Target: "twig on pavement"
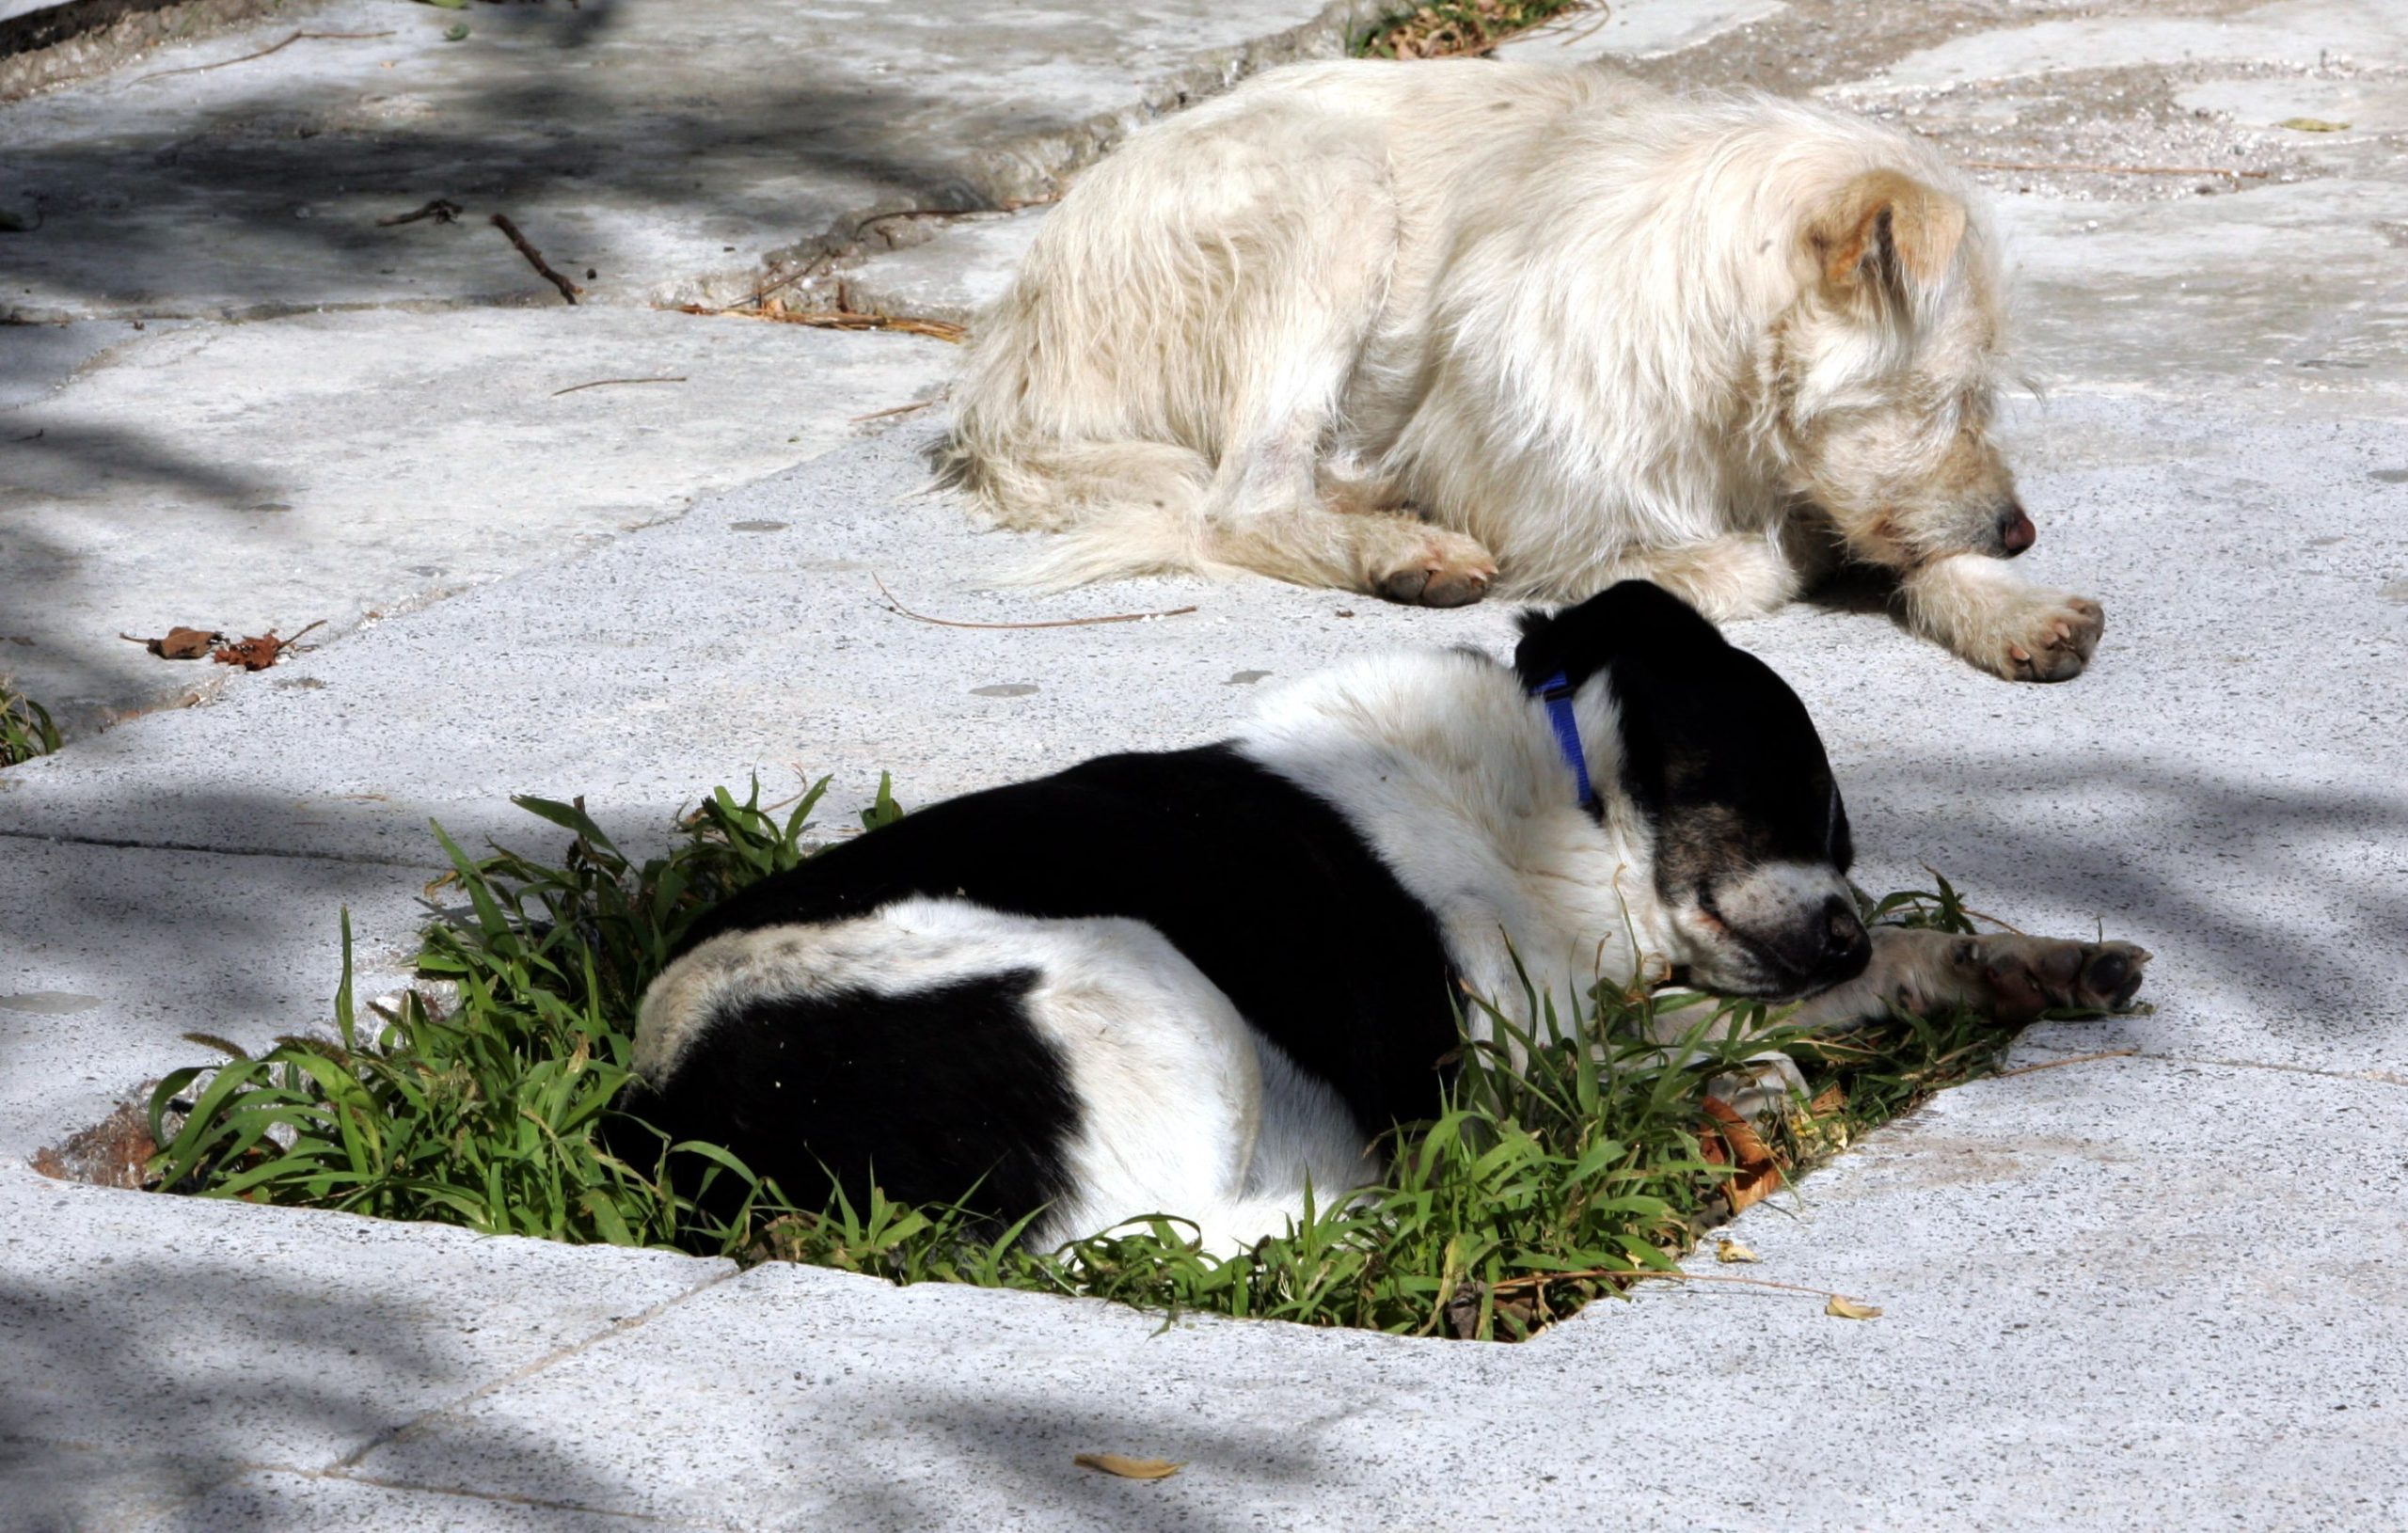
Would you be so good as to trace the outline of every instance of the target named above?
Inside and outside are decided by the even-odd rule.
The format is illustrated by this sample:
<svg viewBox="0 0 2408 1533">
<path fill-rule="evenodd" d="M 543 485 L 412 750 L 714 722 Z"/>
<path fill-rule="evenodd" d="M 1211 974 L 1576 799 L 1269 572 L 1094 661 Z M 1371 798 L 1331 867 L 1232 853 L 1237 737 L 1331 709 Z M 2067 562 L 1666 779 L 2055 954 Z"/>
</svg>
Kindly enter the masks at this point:
<svg viewBox="0 0 2408 1533">
<path fill-rule="evenodd" d="M 581 289 L 548 264 L 541 254 L 507 215 L 497 213 L 491 215 L 491 223 L 502 231 L 539 275 L 551 283 L 570 305 L 576 305 Z"/>
<path fill-rule="evenodd" d="M 689 380 L 685 375 L 670 376 L 607 378 L 590 381 L 553 391 L 552 398 L 586 389 L 607 386 L 657 384 L 681 384 Z"/>
<path fill-rule="evenodd" d="M 254 53 L 212 63 L 156 71 L 137 78 L 132 85 L 172 75 L 214 70 L 267 56 L 301 40 L 366 40 L 387 38 L 394 35 L 390 30 L 376 32 L 319 32 L 298 31 L 271 46 Z"/>
<path fill-rule="evenodd" d="M 895 612 L 911 619 L 934 625 L 970 629 L 1035 629 L 1117 624 L 1189 614 L 1197 610 L 1197 607 L 1190 606 L 1158 611 L 1123 613 L 1072 619 L 992 623 L 961 621 L 928 616 L 904 607 L 884 585 L 882 579 L 873 571 L 873 580 Z"/>
</svg>

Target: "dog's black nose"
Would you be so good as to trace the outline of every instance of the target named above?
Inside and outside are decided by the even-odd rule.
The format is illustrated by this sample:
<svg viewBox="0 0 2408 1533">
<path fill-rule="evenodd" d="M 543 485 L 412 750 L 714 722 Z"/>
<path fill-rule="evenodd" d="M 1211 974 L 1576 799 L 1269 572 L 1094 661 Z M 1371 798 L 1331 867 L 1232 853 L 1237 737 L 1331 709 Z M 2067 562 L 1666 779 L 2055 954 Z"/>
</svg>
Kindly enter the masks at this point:
<svg viewBox="0 0 2408 1533">
<path fill-rule="evenodd" d="M 1816 966 L 1817 977 L 1826 985 L 1841 983 L 1862 972 L 1870 958 L 1870 938 L 1851 900 L 1835 895 L 1827 903 L 1823 915 L 1822 952 Z"/>
<path fill-rule="evenodd" d="M 2019 502 L 2010 498 L 1998 513 L 1996 524 L 2000 545 L 2007 557 L 2020 555 L 2036 541 L 2036 528 Z"/>
</svg>

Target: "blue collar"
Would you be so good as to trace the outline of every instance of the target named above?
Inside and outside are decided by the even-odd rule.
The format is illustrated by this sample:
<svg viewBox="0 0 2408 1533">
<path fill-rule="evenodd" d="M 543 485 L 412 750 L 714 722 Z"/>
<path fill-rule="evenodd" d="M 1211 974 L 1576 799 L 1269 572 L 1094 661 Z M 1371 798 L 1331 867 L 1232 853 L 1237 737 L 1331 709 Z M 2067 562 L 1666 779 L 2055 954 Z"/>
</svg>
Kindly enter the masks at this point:
<svg viewBox="0 0 2408 1533">
<path fill-rule="evenodd" d="M 1564 672 L 1559 671 L 1529 688 L 1529 695 L 1545 702 L 1560 751 L 1576 777 L 1581 808 L 1593 814 L 1599 812 L 1600 803 L 1590 777 L 1574 711 L 1575 688 L 1568 683 Z"/>
</svg>

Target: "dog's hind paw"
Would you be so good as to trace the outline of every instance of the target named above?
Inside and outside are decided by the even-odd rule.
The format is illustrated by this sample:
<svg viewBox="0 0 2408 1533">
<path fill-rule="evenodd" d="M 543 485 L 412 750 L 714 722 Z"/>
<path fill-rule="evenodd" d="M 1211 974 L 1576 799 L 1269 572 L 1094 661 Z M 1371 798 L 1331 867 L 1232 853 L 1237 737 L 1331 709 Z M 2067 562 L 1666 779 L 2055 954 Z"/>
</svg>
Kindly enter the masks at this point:
<svg viewBox="0 0 2408 1533">
<path fill-rule="evenodd" d="M 1486 594 L 1497 572 L 1494 559 L 1480 543 L 1455 533 L 1434 532 L 1421 546 L 1413 549 L 1402 562 L 1371 576 L 1372 590 L 1385 599 L 1405 605 L 1449 608 L 1469 605 Z"/>
<path fill-rule="evenodd" d="M 2153 955 L 2136 945 L 2120 941 L 2087 942 L 2011 935 L 1993 935 L 1963 939 L 1952 955 L 1953 964 L 1969 991 L 1988 994 L 1987 1009 L 2000 1021 L 2025 1022 L 2051 1009 L 2117 1011 L 2129 1005 L 2142 984 L 2144 970 Z"/>
</svg>

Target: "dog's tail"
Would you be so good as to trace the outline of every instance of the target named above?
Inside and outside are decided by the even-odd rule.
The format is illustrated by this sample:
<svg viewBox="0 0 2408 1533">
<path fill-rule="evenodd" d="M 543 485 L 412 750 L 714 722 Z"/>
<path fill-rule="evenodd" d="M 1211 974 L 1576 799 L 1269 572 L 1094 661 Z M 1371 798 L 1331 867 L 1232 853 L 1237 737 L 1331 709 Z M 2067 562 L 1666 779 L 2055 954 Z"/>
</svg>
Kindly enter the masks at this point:
<svg viewBox="0 0 2408 1533">
<path fill-rule="evenodd" d="M 968 492 L 993 525 L 1005 529 L 1062 534 L 1006 568 L 1006 577 L 1016 583 L 1055 589 L 1137 576 L 1221 570 L 1209 555 L 1202 509 L 1212 468 L 1202 453 L 1177 444 L 1146 441 L 1082 442 L 984 439 L 967 419 L 940 456 L 940 482 Z"/>
</svg>

